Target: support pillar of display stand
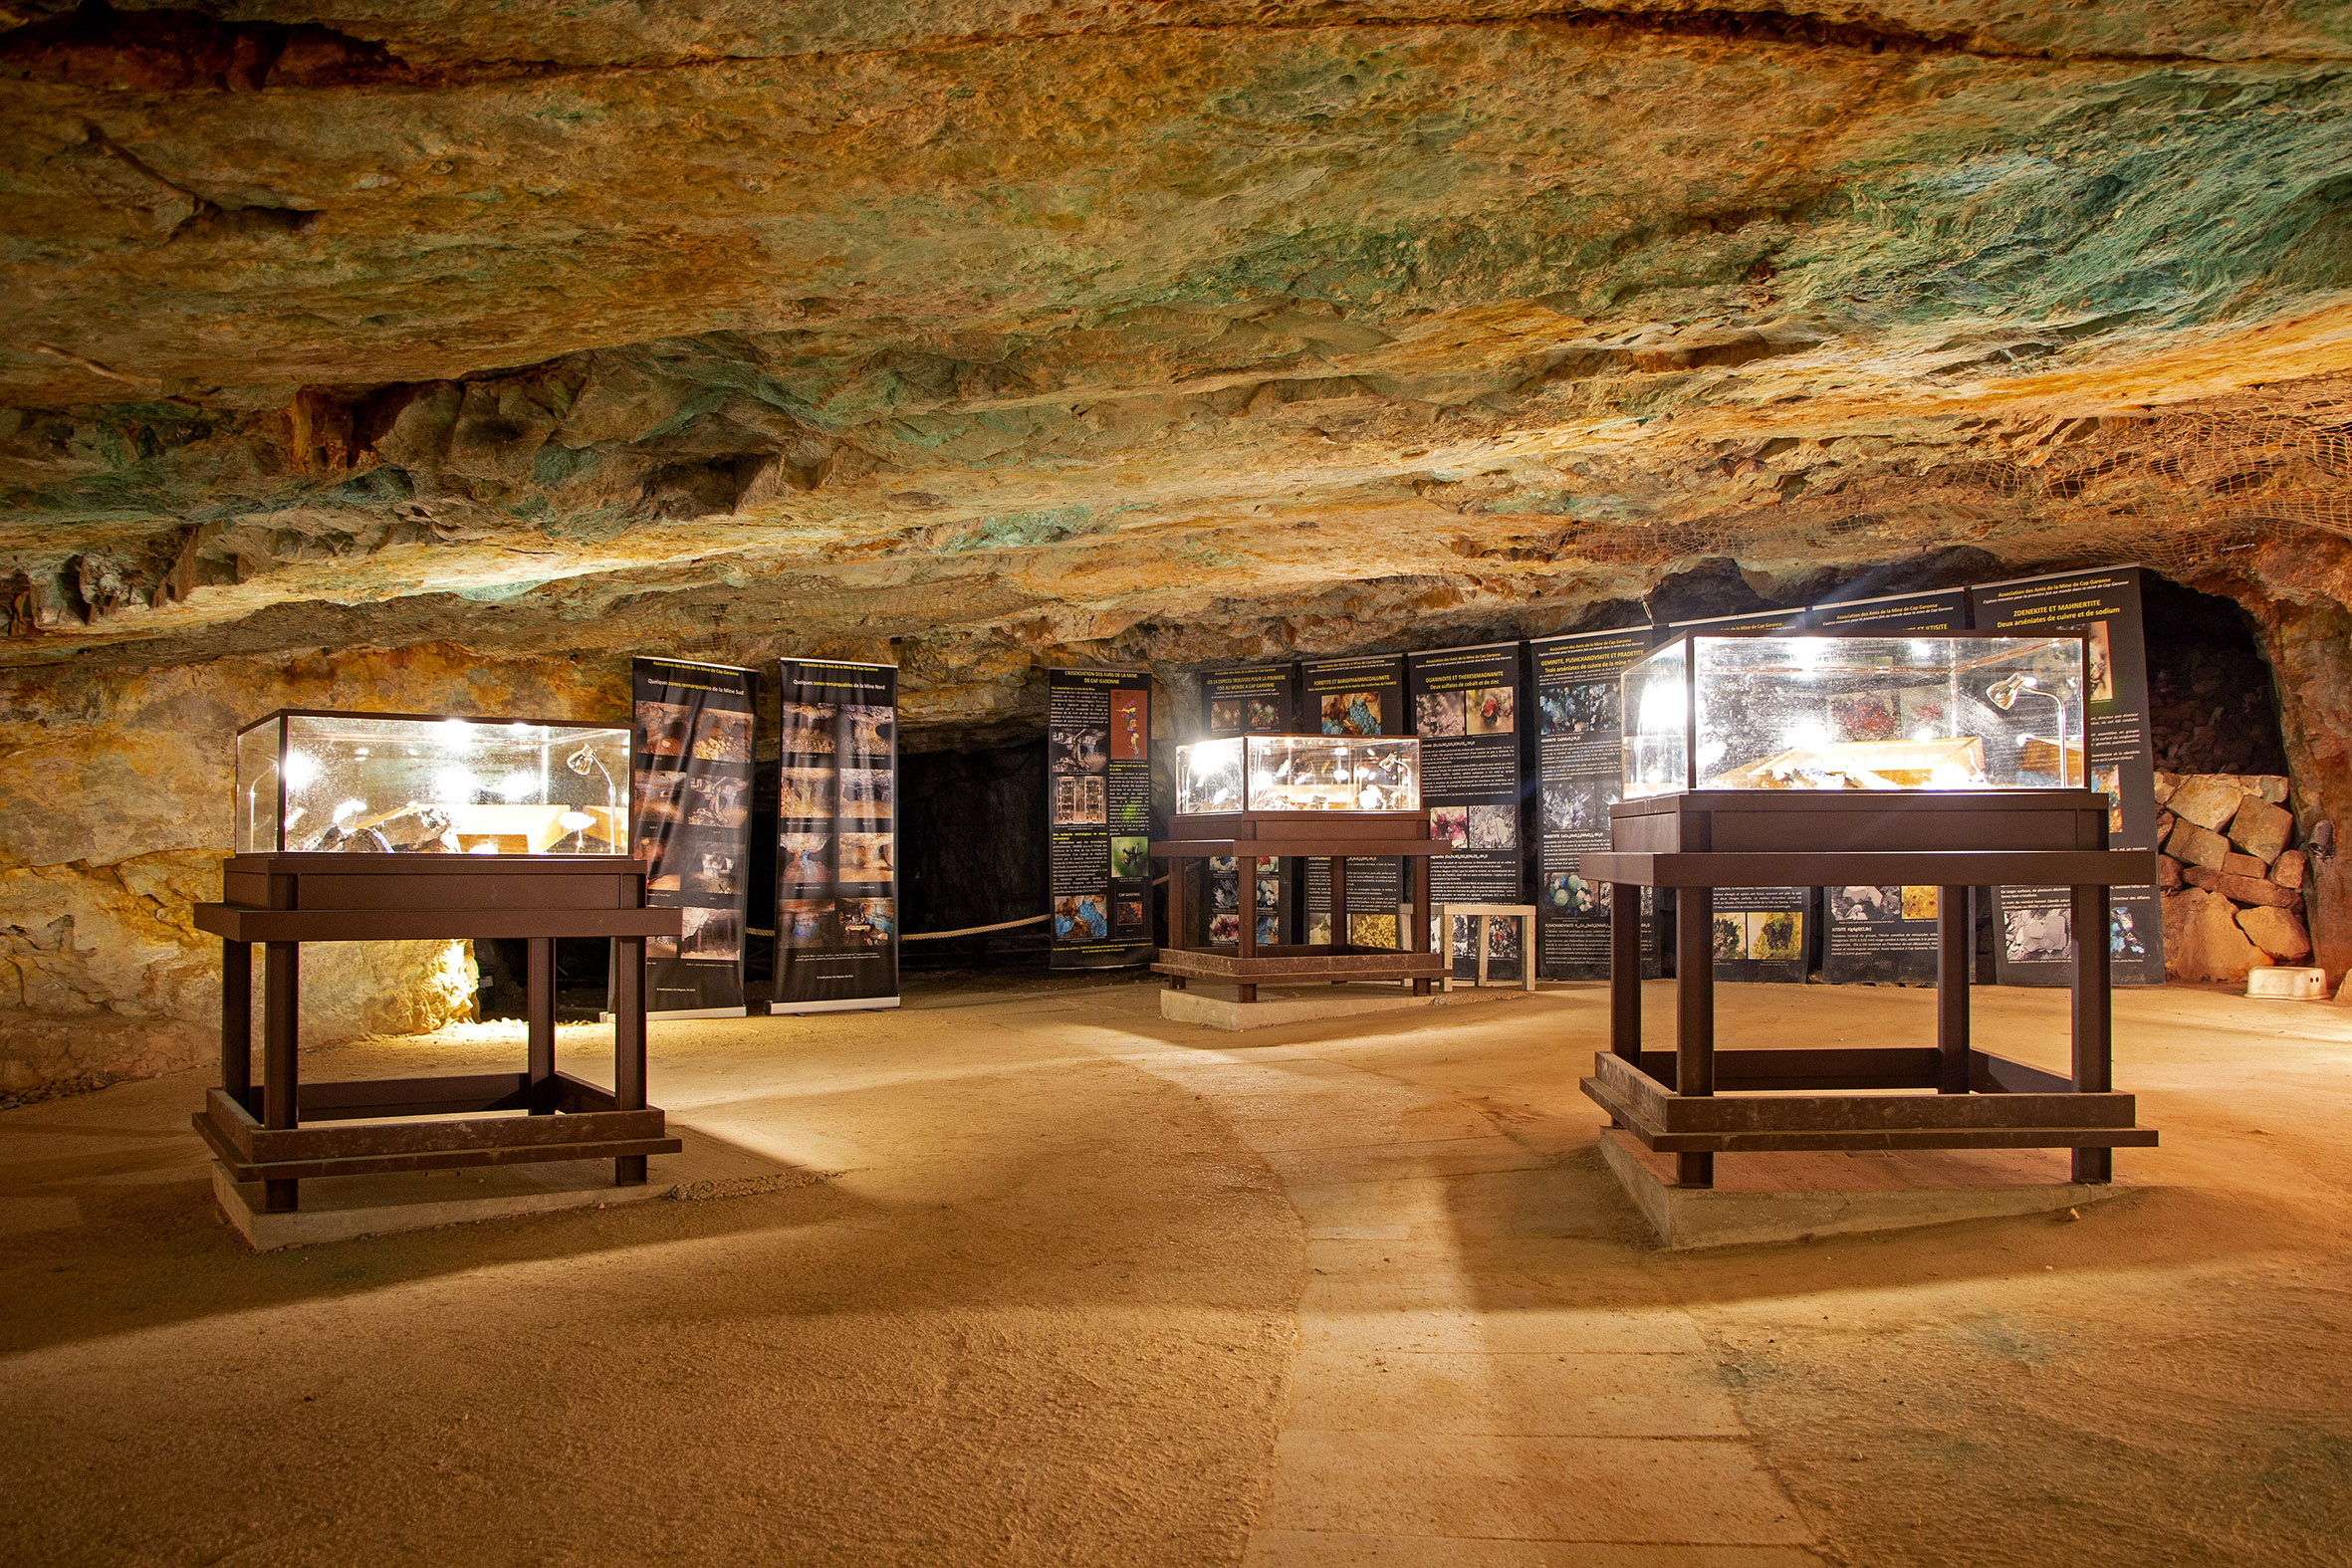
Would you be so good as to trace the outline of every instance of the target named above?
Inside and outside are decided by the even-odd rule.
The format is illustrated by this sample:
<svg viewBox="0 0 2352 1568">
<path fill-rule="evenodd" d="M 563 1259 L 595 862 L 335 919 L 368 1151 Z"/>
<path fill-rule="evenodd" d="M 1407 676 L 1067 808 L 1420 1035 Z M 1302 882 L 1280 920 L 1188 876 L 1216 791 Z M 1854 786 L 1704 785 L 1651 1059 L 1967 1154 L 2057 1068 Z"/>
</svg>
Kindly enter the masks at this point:
<svg viewBox="0 0 2352 1568">
<path fill-rule="evenodd" d="M 1611 887 L 1611 1043 L 1581 1087 L 1643 1152 L 1673 1158 L 1678 1192 L 1711 1189 L 1718 1154 L 2070 1149 L 2074 1185 L 2110 1182 L 2114 1147 L 2153 1147 L 2157 1131 L 2137 1126 L 2134 1096 L 2113 1092 L 2107 888 L 2153 880 L 2152 853 L 2106 849 L 2107 801 L 2096 790 L 1951 791 L 1907 796 L 1691 791 L 1613 806 L 1613 838 L 1627 847 L 1584 855 L 1581 874 Z M 1715 1043 L 1712 894 L 1718 887 L 1932 884 L 1942 889 L 1937 1034 L 1934 1045 L 1719 1049 Z M 2064 1076 L 1973 1048 L 1968 1018 L 1970 952 L 1961 889 L 1992 884 L 2071 887 L 2076 938 L 2070 1073 Z M 1641 1039 L 1638 889 L 1673 888 L 1678 892 L 1677 1018 L 1673 1051 L 1644 1049 Z M 1915 848 L 1971 836 L 1989 841 L 1983 849 Z M 1787 853 L 1780 844 L 1825 842 L 1855 847 Z"/>
<path fill-rule="evenodd" d="M 292 852 L 238 856 L 225 863 L 224 886 L 232 902 L 197 905 L 194 924 L 223 939 L 222 1080 L 192 1119 L 231 1188 L 261 1184 L 264 1214 L 295 1213 L 302 1180 L 586 1159 L 611 1159 L 616 1186 L 644 1184 L 647 1156 L 678 1151 L 661 1109 L 646 1104 L 644 947 L 647 937 L 680 935 L 681 911 L 643 907 L 644 863 L 610 856 L 488 857 Z M 306 941 L 488 940 L 519 937 L 530 942 L 525 1072 L 303 1084 L 299 1068 L 299 949 Z M 614 952 L 615 1078 L 610 1091 L 555 1068 L 553 942 L 564 937 L 609 938 Z M 262 1083 L 254 1085 L 251 1067 L 251 947 L 265 947 Z"/>
</svg>

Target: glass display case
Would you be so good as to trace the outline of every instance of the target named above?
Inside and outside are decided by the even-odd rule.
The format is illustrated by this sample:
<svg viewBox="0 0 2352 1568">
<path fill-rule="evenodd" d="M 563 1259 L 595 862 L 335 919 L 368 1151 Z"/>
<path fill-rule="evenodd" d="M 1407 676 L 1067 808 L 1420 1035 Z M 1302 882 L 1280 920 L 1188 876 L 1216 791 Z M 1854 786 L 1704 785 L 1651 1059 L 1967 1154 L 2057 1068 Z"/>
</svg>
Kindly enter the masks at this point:
<svg viewBox="0 0 2352 1568">
<path fill-rule="evenodd" d="M 235 851 L 322 851 L 504 855 L 625 855 L 630 730 L 625 726 L 528 723 L 466 718 L 283 710 L 248 726 L 236 736 Z"/>
<path fill-rule="evenodd" d="M 1420 810 L 1420 758 L 1417 738 L 1253 735 L 1194 743 L 1176 748 L 1177 813 L 1183 815 L 1278 811 L 1395 812 Z"/>
<path fill-rule="evenodd" d="M 1958 634 L 1844 636 L 1795 633 L 1737 636 L 1686 634 L 1672 639 L 1623 675 L 1623 792 L 1628 799 L 1691 789 L 1909 790 L 2040 788 L 2084 785 L 2085 644 L 2080 636 Z"/>
</svg>

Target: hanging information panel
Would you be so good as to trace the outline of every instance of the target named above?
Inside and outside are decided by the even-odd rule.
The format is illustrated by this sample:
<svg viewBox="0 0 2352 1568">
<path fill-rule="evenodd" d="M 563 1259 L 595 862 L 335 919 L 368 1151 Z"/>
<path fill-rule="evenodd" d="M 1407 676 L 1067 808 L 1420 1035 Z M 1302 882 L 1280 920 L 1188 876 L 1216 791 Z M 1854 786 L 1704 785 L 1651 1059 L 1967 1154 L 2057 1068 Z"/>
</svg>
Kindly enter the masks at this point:
<svg viewBox="0 0 2352 1568">
<path fill-rule="evenodd" d="M 1822 977 L 1827 982 L 1932 985 L 1937 981 L 1939 890 L 1931 885 L 1836 886 L 1825 889 L 1822 928 Z M 1806 629 L 1861 635 L 1965 629 L 1968 609 L 1966 589 L 1954 589 L 1816 605 L 1806 614 Z M 1948 694 L 1939 687 L 1889 687 L 1885 691 L 1845 693 L 1851 733 L 1859 739 L 1902 739 L 1916 726 L 1931 735 L 1946 735 Z"/>
<path fill-rule="evenodd" d="M 777 882 L 777 961 L 772 1011 L 795 1012 L 890 1008 L 898 1006 L 896 668 L 825 660 L 788 659 L 781 662 Z"/>
<path fill-rule="evenodd" d="M 1205 672 L 1203 677 L 1204 739 L 1253 734 L 1277 735 L 1298 733 L 1296 665 L 1292 661 Z M 1279 945 L 1295 922 L 1296 886 L 1304 862 L 1260 858 L 1256 880 L 1258 944 Z M 1231 856 L 1207 861 L 1205 898 L 1188 918 L 1205 923 L 1190 939 L 1220 946 L 1239 942 L 1239 870 Z M 1196 908 L 1188 899 L 1188 913 Z"/>
<path fill-rule="evenodd" d="M 1455 902 L 1524 903 L 1524 864 L 1521 838 L 1520 644 L 1512 642 L 1409 655 L 1406 672 L 1414 732 L 1421 740 L 1422 799 L 1431 819 L 1431 839 L 1452 844 L 1453 852 L 1433 859 L 1430 875 L 1432 905 Z M 1475 921 L 1464 917 L 1455 932 L 1432 932 L 1433 940 L 1444 942 L 1458 976 L 1475 976 Z M 1489 955 L 1514 973 L 1522 962 L 1518 922 L 1491 922 L 1492 942 L 1510 945 Z"/>
<path fill-rule="evenodd" d="M 1405 699 L 1405 661 L 1402 655 L 1369 656 L 1299 661 L 1298 673 L 1301 731 L 1327 735 L 1401 735 L 1409 733 Z M 1348 858 L 1346 940 L 1351 945 L 1389 949 L 1402 948 L 1397 912 L 1404 892 L 1400 864 L 1395 858 Z M 1327 941 L 1330 927 L 1328 861 L 1314 858 L 1305 864 L 1305 935 L 1307 942 Z"/>
<path fill-rule="evenodd" d="M 1721 888 L 1713 894 L 1713 939 L 1716 978 L 1729 982 L 1804 983 L 1808 972 L 1809 917 L 1814 901 L 1811 888 Z M 1787 609 L 1671 623 L 1659 637 L 1686 632 L 1717 634 L 1752 631 L 1795 631 L 1806 625 L 1804 609 Z"/>
<path fill-rule="evenodd" d="M 2138 566 L 2126 566 L 2024 579 L 1970 589 L 1974 630 L 2084 634 L 2089 641 L 2085 698 L 2088 738 L 2055 734 L 2063 709 L 2030 689 L 2011 698 L 2020 708 L 2039 700 L 2052 712 L 2051 756 L 2066 758 L 2066 784 L 2099 789 L 2110 798 L 2110 847 L 2124 849 L 2155 849 L 2157 816 Z M 1996 888 L 1994 896 L 1997 977 L 2001 984 L 2060 987 L 2068 985 L 2074 932 L 2065 888 Z M 2115 985 L 2162 985 L 2165 978 L 2161 901 L 2155 886 L 2113 888 L 2109 936 Z"/>
<path fill-rule="evenodd" d="M 1553 980 L 1604 980 L 1610 972 L 1608 886 L 1584 882 L 1577 869 L 1581 854 L 1610 847 L 1609 806 L 1621 798 L 1623 770 L 1621 674 L 1653 647 L 1653 633 L 1647 626 L 1542 639 L 1530 644 L 1536 710 L 1538 925 L 1538 974 Z"/>
<path fill-rule="evenodd" d="M 1151 917 L 1151 857 L 1150 675 L 1144 671 L 1049 670 L 1048 785 L 1051 940 L 1050 967 L 1060 969 L 1115 968 L 1149 964 L 1156 956 Z"/>
<path fill-rule="evenodd" d="M 632 661 L 631 820 L 633 853 L 647 864 L 646 903 L 685 910 L 682 936 L 646 941 L 646 1003 L 648 1010 L 672 1016 L 742 1016 L 745 1012 L 744 971 L 757 674 L 753 670 L 640 656 Z"/>
</svg>

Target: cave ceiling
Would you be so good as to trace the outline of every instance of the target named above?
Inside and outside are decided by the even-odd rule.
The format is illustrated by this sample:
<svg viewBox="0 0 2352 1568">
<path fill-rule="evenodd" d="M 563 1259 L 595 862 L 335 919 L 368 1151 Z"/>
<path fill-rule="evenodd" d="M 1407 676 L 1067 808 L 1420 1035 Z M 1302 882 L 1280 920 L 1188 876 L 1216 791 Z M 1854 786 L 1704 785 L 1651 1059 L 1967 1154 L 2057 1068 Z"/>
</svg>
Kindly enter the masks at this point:
<svg viewBox="0 0 2352 1568">
<path fill-rule="evenodd" d="M 1779 598 L 1954 560 L 1981 572 L 2133 558 L 2195 579 L 2345 598 L 2352 518 L 2352 4 L 2220 0 L 2095 5 L 1919 0 L 1811 9 L 1448 0 L 1324 3 L 708 0 L 700 5 L 256 0 L 161 10 L 1 0 L 0 571 L 11 607 L 0 667 L 119 669 L 312 648 L 441 641 L 515 653 L 896 651 L 934 724 L 978 734 L 1033 701 L 1040 658 L 1199 661 L 1584 625 L 1707 561 Z"/>
</svg>

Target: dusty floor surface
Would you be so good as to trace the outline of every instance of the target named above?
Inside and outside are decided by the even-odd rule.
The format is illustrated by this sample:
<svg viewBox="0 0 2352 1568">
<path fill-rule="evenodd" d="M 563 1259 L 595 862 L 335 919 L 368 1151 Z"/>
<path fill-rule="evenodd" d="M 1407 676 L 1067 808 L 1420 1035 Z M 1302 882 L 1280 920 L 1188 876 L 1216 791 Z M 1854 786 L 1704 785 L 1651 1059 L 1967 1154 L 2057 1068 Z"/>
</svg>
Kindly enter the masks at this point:
<svg viewBox="0 0 2352 1568">
<path fill-rule="evenodd" d="M 1602 1568 L 1795 1568 L 1795 1564 L 2344 1563 L 2352 1548 L 2352 1011 L 2176 990 L 2119 996 L 2119 1076 L 2165 1144 L 2118 1157 L 2130 1191 L 2071 1220 L 2029 1219 L 1677 1256 L 1657 1250 L 1596 1155 L 1597 1112 L 1574 1091 L 1603 1023 L 1600 993 L 1575 988 L 1407 1017 L 1235 1036 L 1161 1022 L 1147 985 L 1036 982 L 915 989 L 902 1012 L 656 1025 L 652 1084 L 676 1119 L 823 1179 L 766 1196 L 641 1205 L 251 1255 L 216 1216 L 187 1118 L 203 1080 L 182 1074 L 0 1115 L 0 1560 L 19 1562 L 631 1561 L 1592 1564 Z M 1722 1035 L 1745 1044 L 1930 1035 L 1929 996 L 1885 989 L 1726 988 Z M 318 1078 L 504 1062 L 520 1045 L 487 1028 L 317 1052 Z M 1979 991 L 1981 1043 L 2053 1066 L 2063 1057 L 2062 996 Z M 594 1071 L 595 1031 L 566 1030 L 567 1067 Z"/>
</svg>

